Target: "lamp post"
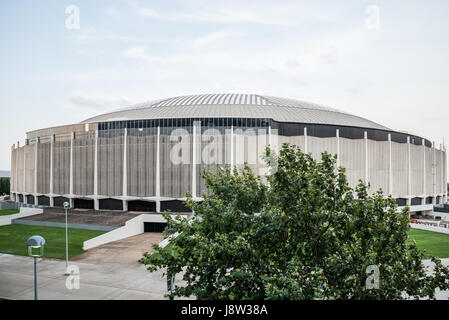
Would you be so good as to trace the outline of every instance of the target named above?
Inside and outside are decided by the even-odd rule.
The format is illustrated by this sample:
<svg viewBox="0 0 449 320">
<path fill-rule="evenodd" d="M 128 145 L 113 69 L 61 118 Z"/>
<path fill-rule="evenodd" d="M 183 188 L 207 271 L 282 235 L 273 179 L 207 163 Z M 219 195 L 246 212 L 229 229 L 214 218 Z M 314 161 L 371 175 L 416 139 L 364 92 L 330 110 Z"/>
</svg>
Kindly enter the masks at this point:
<svg viewBox="0 0 449 320">
<path fill-rule="evenodd" d="M 66 268 L 65 275 L 69 275 L 70 274 L 68 271 L 68 223 L 67 212 L 69 207 L 69 203 L 68 202 L 64 202 L 63 204 L 65 211 L 65 224 L 66 248 Z"/>
<path fill-rule="evenodd" d="M 167 274 L 167 292 L 168 290 L 171 294 L 172 293 L 174 289 L 174 285 L 175 277 L 174 275 L 170 278 L 169 279 Z M 171 248 L 171 253 L 174 258 L 174 255 L 173 244 Z"/>
<path fill-rule="evenodd" d="M 36 235 L 31 237 L 27 240 L 28 252 L 29 256 L 33 256 L 34 258 L 34 300 L 38 300 L 37 278 L 37 258 L 43 256 L 44 251 L 45 239 L 38 235 Z M 33 249 L 40 249 L 39 253 L 35 254 L 33 254 Z"/>
</svg>

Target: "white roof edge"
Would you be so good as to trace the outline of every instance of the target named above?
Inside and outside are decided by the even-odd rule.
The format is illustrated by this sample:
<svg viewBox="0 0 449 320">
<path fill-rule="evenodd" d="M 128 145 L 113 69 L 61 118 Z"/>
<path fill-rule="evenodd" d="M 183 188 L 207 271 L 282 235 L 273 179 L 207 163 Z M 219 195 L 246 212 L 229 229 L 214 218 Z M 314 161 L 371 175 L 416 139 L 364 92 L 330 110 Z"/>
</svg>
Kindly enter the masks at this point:
<svg viewBox="0 0 449 320">
<path fill-rule="evenodd" d="M 255 118 L 267 118 L 282 122 L 314 123 L 323 124 L 362 127 L 385 130 L 391 129 L 364 118 L 332 108 L 304 101 L 259 94 L 242 94 L 223 93 L 217 94 L 184 95 L 141 103 L 92 117 L 81 122 L 81 124 L 93 122 L 103 122 L 125 120 L 174 118 L 230 117 Z M 230 109 L 234 109 L 235 115 L 229 114 Z"/>
</svg>

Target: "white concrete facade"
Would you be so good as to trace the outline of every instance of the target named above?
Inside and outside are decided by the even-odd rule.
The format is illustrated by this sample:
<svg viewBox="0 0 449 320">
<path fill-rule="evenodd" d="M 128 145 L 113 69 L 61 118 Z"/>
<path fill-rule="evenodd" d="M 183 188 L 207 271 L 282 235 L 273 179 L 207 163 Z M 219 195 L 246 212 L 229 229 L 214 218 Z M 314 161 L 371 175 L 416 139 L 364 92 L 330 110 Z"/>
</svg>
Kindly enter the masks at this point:
<svg viewBox="0 0 449 320">
<path fill-rule="evenodd" d="M 417 208 L 447 201 L 446 188 L 447 183 L 446 152 L 444 145 L 438 148 L 422 138 L 385 129 L 377 124 L 367 128 L 335 124 L 346 116 L 339 113 L 336 123 L 314 123 L 304 117 L 309 123 L 278 122 L 255 113 L 254 118 L 222 119 L 207 117 L 187 119 L 188 123 L 176 118 L 168 119 L 151 119 L 147 121 L 158 121 L 156 125 L 142 125 L 145 120 L 132 120 L 135 124 L 116 127 L 101 127 L 112 124 L 111 120 L 104 123 L 96 122 L 38 130 L 29 134 L 25 146 L 13 145 L 11 153 L 11 188 L 12 198 L 19 202 L 32 201 L 36 204 L 58 206 L 64 200 L 69 200 L 72 206 L 80 205 L 81 201 L 93 202 L 92 210 L 104 209 L 108 202 L 120 203 L 120 210 L 128 211 L 140 201 L 154 204 L 154 211 L 161 212 L 171 202 L 184 200 L 187 191 L 196 199 L 200 199 L 206 189 L 200 172 L 205 169 L 214 171 L 221 166 L 240 166 L 246 161 L 257 175 L 265 172 L 260 156 L 267 145 L 277 149 L 285 142 L 297 145 L 318 160 L 323 151 L 338 155 L 337 164 L 345 168 L 349 183 L 353 188 L 361 180 L 371 183 L 371 193 L 379 189 L 399 200 L 400 205 L 408 205 Z M 326 111 L 306 106 L 299 110 L 308 116 L 311 109 L 321 114 Z M 228 98 L 230 102 L 250 98 L 237 96 Z M 275 110 L 274 106 L 260 105 L 256 108 L 269 108 Z M 326 114 L 329 118 L 337 112 L 333 111 Z M 224 97 L 217 96 L 214 105 Z M 203 101 L 192 96 L 191 100 Z M 157 108 L 172 108 L 166 105 Z"/>
</svg>

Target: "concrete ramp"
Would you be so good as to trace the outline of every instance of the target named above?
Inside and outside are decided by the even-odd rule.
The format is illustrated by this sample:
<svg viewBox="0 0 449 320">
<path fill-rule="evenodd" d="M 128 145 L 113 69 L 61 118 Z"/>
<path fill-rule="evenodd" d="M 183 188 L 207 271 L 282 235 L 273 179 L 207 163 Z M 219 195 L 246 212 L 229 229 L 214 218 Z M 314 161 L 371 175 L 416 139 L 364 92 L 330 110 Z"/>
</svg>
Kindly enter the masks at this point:
<svg viewBox="0 0 449 320">
<path fill-rule="evenodd" d="M 88 250 L 99 246 L 105 244 L 124 239 L 144 233 L 145 229 L 144 224 L 145 222 L 150 223 L 165 223 L 167 222 L 164 217 L 160 214 L 142 214 L 125 222 L 125 225 L 121 227 L 86 241 L 83 244 L 83 250 Z M 186 218 L 190 217 L 188 215 L 179 215 Z"/>
<path fill-rule="evenodd" d="M 21 218 L 33 216 L 40 215 L 43 213 L 43 209 L 33 208 L 29 208 L 21 207 L 20 209 L 20 213 L 9 215 L 4 216 L 0 216 L 0 226 L 8 225 L 12 224 L 13 220 Z"/>
</svg>

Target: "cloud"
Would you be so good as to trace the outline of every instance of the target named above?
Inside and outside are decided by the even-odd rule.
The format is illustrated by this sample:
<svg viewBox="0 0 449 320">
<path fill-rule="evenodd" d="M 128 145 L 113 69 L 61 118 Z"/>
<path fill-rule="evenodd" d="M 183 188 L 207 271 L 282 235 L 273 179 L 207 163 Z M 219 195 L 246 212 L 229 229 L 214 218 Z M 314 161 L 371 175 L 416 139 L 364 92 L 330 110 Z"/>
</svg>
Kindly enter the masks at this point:
<svg viewBox="0 0 449 320">
<path fill-rule="evenodd" d="M 145 46 L 130 47 L 121 53 L 126 57 L 142 61 L 152 68 L 151 71 L 155 72 L 157 67 L 165 74 L 171 70 L 174 74 L 195 70 L 207 68 L 215 73 L 226 70 L 240 73 L 245 72 L 251 73 L 255 76 L 265 72 L 269 74 L 277 73 L 289 79 L 293 78 L 297 81 L 309 83 L 312 79 L 335 72 L 338 68 L 342 68 L 350 62 L 350 57 L 358 52 L 363 43 L 363 34 L 358 29 L 331 33 L 317 41 L 306 45 L 302 42 L 286 42 L 285 44 L 272 47 L 268 47 L 264 50 L 253 50 L 249 51 L 235 43 L 229 41 L 234 37 L 239 37 L 245 34 L 233 29 L 222 29 L 188 40 L 180 47 L 165 54 L 151 54 Z M 219 47 L 211 45 L 219 42 Z M 343 62 L 342 56 L 347 60 Z"/>
<path fill-rule="evenodd" d="M 297 25 L 305 21 L 315 20 L 322 21 L 333 21 L 334 19 L 329 13 L 325 13 L 318 8 L 305 10 L 303 5 L 295 1 L 286 2 L 281 5 L 274 2 L 255 3 L 227 1 L 220 2 L 202 1 L 187 1 L 188 9 L 181 11 L 173 11 L 163 12 L 151 7 L 140 7 L 136 8 L 137 14 L 142 17 L 164 21 L 184 23 L 204 23 L 225 24 L 240 23 L 270 25 L 281 26 L 292 26 Z"/>
<path fill-rule="evenodd" d="M 71 37 L 75 42 L 81 43 L 85 42 L 106 41 L 136 42 L 166 43 L 171 42 L 175 41 L 162 38 L 132 36 L 120 34 L 108 31 L 100 31 L 94 28 L 84 28 Z"/>
<path fill-rule="evenodd" d="M 214 11 L 198 11 L 191 13 L 172 12 L 164 13 L 148 7 L 142 7 L 137 10 L 138 14 L 143 17 L 174 22 L 185 22 L 208 23 L 247 23 L 270 24 L 283 24 L 278 21 L 274 21 L 269 19 L 265 19 L 254 14 L 240 11 L 240 12 L 227 9 L 218 9 Z"/>
<path fill-rule="evenodd" d="M 301 66 L 301 65 L 297 59 L 289 59 L 285 61 L 285 65 L 290 68 L 296 68 L 300 66 Z"/>
<path fill-rule="evenodd" d="M 242 35 L 242 33 L 234 30 L 228 29 L 224 29 L 220 30 L 203 35 L 191 40 L 192 45 L 197 47 L 211 44 L 217 42 L 232 38 L 237 37 Z"/>
<path fill-rule="evenodd" d="M 116 18 L 120 18 L 122 15 L 120 10 L 115 7 L 110 7 L 105 10 L 106 15 Z"/>
<path fill-rule="evenodd" d="M 78 89 L 76 89 L 69 98 L 69 101 L 74 105 L 90 109 L 98 110 L 102 110 L 126 106 L 133 104 L 133 102 L 125 98 L 121 97 L 112 96 L 109 94 L 105 95 L 101 95 L 89 93 L 84 92 Z"/>
<path fill-rule="evenodd" d="M 141 59 L 148 63 L 148 64 L 152 64 L 157 62 L 161 62 L 163 59 L 160 57 L 154 56 L 147 54 L 144 48 L 142 47 L 133 47 L 126 49 L 123 54 L 125 57 L 137 59 Z"/>
<path fill-rule="evenodd" d="M 358 94 L 362 91 L 361 90 L 360 88 L 352 87 L 354 88 L 350 88 L 346 89 L 346 91 L 347 93 L 352 95 L 354 94 Z"/>
</svg>

